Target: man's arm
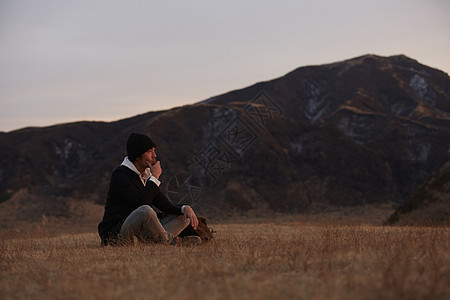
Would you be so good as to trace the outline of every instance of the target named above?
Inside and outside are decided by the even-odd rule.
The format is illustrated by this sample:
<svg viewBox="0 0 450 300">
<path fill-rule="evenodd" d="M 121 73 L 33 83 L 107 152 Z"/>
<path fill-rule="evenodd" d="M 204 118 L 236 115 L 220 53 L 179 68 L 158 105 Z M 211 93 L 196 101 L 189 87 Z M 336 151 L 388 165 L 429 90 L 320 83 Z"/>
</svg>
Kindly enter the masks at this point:
<svg viewBox="0 0 450 300">
<path fill-rule="evenodd" d="M 176 211 L 178 207 L 184 216 L 184 221 L 188 218 L 190 219 L 191 225 L 195 230 L 198 225 L 198 220 L 196 214 L 190 206 L 185 205 L 180 208 L 174 204 L 161 193 L 154 199 L 154 205 L 158 208 L 164 212 L 169 213 L 174 213 L 179 214 Z M 148 165 L 153 176 L 158 180 L 162 172 L 162 169 L 158 160 L 154 165 Z"/>
<path fill-rule="evenodd" d="M 185 221 L 188 217 L 189 218 L 191 223 L 190 223 L 193 228 L 196 229 L 198 225 L 198 221 L 197 217 L 195 213 L 191 207 L 187 205 L 184 205 L 181 207 L 173 203 L 168 199 L 160 192 L 155 198 L 153 202 L 153 203 L 157 208 L 166 213 L 173 214 L 183 214 Z"/>
<path fill-rule="evenodd" d="M 190 206 L 187 205 L 182 207 L 185 209 L 183 209 L 184 219 L 185 221 L 188 217 L 189 218 L 191 222 L 191 226 L 195 229 L 197 229 L 198 224 L 198 220 L 196 215 L 194 211 Z"/>
<path fill-rule="evenodd" d="M 155 197 L 153 201 L 153 205 L 163 212 L 169 214 L 174 214 L 179 215 L 183 214 L 181 208 L 181 206 L 175 204 L 168 199 L 160 192 L 155 196 Z"/>
</svg>

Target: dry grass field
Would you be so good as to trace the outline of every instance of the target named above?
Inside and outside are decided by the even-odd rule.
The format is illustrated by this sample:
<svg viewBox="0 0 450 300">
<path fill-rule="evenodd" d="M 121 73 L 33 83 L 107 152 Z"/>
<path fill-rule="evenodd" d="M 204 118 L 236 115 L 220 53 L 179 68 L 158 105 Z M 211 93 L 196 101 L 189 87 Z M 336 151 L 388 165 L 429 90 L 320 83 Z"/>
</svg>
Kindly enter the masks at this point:
<svg viewBox="0 0 450 300">
<path fill-rule="evenodd" d="M 450 299 L 450 227 L 385 227 L 357 224 L 353 225 L 327 224 L 289 221 L 257 224 L 216 224 L 212 226 L 216 232 L 214 242 L 194 247 L 137 244 L 133 246 L 111 247 L 100 247 L 98 235 L 91 233 L 21 239 L 1 239 L 0 244 L 0 299 L 7 299 Z"/>
</svg>

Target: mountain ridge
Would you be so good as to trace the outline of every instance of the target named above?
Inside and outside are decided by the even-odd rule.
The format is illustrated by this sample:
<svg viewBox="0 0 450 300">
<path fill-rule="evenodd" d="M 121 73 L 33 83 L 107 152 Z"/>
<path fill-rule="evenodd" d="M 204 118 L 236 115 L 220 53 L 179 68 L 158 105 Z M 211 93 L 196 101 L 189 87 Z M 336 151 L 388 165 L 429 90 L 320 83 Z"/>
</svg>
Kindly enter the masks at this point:
<svg viewBox="0 0 450 300">
<path fill-rule="evenodd" d="M 281 77 L 215 96 L 191 105 L 180 106 L 169 110 L 150 112 L 112 122 L 77 122 L 38 128 L 27 128 L 0 134 L 0 152 L 2 159 L 0 175 L 0 207 L 20 191 L 20 202 L 38 201 L 60 203 L 54 214 L 60 214 L 70 201 L 81 199 L 95 203 L 103 203 L 111 171 L 119 165 L 125 154 L 125 143 L 129 133 L 135 131 L 149 134 L 158 144 L 158 152 L 164 168 L 162 189 L 174 202 L 183 200 L 195 205 L 206 214 L 263 209 L 272 211 L 307 212 L 310 206 L 320 203 L 335 205 L 354 205 L 368 203 L 403 202 L 417 186 L 449 160 L 450 138 L 450 79 L 444 72 L 427 67 L 403 55 L 388 57 L 366 55 L 340 62 L 298 68 Z M 180 186 L 172 186 L 179 180 L 184 183 Z M 51 205 L 42 204 L 51 212 Z M 180 193 L 185 197 L 174 197 Z"/>
</svg>

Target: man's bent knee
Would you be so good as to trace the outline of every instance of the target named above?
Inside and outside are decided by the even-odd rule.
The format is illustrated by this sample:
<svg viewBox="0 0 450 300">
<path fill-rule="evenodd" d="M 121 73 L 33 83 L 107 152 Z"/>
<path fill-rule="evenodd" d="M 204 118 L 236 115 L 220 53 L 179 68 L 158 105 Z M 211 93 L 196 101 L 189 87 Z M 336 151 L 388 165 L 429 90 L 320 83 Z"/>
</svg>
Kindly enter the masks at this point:
<svg viewBox="0 0 450 300">
<path fill-rule="evenodd" d="M 155 211 L 148 205 L 143 205 L 139 207 L 138 210 L 144 214 L 144 215 L 154 219 L 157 218 L 157 215 Z"/>
</svg>

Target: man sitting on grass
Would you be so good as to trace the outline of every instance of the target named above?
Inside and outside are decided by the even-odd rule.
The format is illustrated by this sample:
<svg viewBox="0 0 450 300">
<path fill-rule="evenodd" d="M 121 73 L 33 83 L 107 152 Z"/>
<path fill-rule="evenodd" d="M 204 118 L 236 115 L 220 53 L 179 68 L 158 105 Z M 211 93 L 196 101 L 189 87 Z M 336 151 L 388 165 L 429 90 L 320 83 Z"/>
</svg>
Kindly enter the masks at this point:
<svg viewBox="0 0 450 300">
<path fill-rule="evenodd" d="M 186 205 L 180 206 L 169 201 L 159 190 L 160 183 L 159 178 L 162 172 L 160 162 L 156 160 L 155 143 L 146 135 L 132 133 L 129 137 L 127 143 L 127 156 L 119 167 L 114 170 L 112 174 L 104 212 L 103 220 L 98 224 L 98 231 L 102 241 L 102 245 L 120 245 L 134 242 L 134 236 L 142 241 L 171 244 L 185 243 L 190 244 L 199 244 L 202 240 L 196 236 L 189 236 L 182 239 L 177 236 L 190 224 L 195 230 L 198 224 L 197 216 L 191 207 Z M 153 206 L 170 215 L 159 220 Z"/>
</svg>

